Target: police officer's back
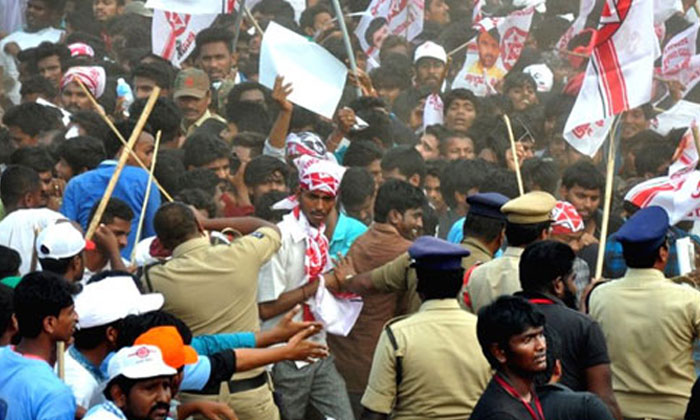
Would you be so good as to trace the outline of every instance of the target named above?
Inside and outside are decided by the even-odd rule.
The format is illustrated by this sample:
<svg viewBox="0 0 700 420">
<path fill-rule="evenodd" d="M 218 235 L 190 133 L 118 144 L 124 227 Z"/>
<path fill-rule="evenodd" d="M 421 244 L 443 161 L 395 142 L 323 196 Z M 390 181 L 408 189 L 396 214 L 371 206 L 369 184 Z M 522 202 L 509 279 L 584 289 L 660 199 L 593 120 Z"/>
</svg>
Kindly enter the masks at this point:
<svg viewBox="0 0 700 420">
<path fill-rule="evenodd" d="M 426 418 L 457 419 L 467 419 L 490 379 L 490 367 L 482 353 L 476 335 L 476 317 L 460 308 L 455 297 L 461 285 L 463 270 L 461 266 L 461 258 L 469 253 L 464 248 L 433 237 L 420 237 L 409 250 L 418 278 L 417 290 L 423 302 L 418 312 L 408 317 L 390 322 L 382 333 L 373 360 L 368 386 L 362 399 L 365 410 L 362 418 L 387 418 L 391 413 L 393 419 Z"/>
<path fill-rule="evenodd" d="M 668 258 L 668 243 L 666 238 L 669 222 L 666 212 L 660 207 L 652 206 L 639 211 L 629 219 L 617 233 L 617 237 L 623 246 L 623 253 L 628 269 L 624 277 L 600 286 L 593 291 L 590 298 L 590 314 L 601 326 L 609 349 L 615 394 L 624 417 L 637 418 L 679 419 L 683 417 L 693 384 L 696 378 L 692 354 L 694 342 L 700 332 L 700 292 L 688 286 L 679 285 L 664 277 L 663 271 Z"/>
</svg>

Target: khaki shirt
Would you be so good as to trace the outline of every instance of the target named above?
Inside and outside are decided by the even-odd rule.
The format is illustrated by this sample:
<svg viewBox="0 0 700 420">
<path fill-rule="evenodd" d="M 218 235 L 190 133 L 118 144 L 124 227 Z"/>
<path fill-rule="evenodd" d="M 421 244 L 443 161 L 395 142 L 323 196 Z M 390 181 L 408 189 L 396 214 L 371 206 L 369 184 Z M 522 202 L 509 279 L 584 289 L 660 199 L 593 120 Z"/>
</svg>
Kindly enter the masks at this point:
<svg viewBox="0 0 700 420">
<path fill-rule="evenodd" d="M 507 247 L 502 257 L 488 262 L 474 269 L 467 284 L 466 289 L 471 299 L 473 313 L 477 313 L 483 307 L 488 305 L 493 302 L 501 295 L 510 295 L 521 290 L 519 275 L 519 261 L 524 249 L 519 247 Z"/>
<path fill-rule="evenodd" d="M 415 312 L 420 305 L 420 300 L 415 292 L 417 283 L 417 277 L 414 269 L 410 267 L 411 263 L 411 259 L 409 253 L 405 252 L 392 261 L 381 266 L 371 271 L 370 275 L 372 283 L 375 289 L 383 293 L 409 291 L 408 302 L 408 308 L 410 312 Z M 476 255 L 484 254 L 485 247 L 476 240 L 467 239 L 459 245 L 470 250 L 475 249 Z M 462 267 L 466 270 L 470 268 L 476 261 L 471 255 L 462 259 Z M 489 261 L 492 257 L 487 254 Z"/>
<path fill-rule="evenodd" d="M 165 303 L 162 309 L 182 319 L 195 335 L 238 332 L 243 331 L 259 331 L 259 316 L 257 302 L 258 280 L 258 270 L 276 252 L 280 245 L 280 236 L 275 230 L 265 227 L 237 239 L 229 245 L 210 245 L 209 239 L 204 236 L 186 241 L 174 249 L 171 260 L 148 268 L 142 281 L 149 288 L 164 295 Z"/>
<path fill-rule="evenodd" d="M 471 254 L 468 256 L 462 259 L 462 267 L 467 271 L 477 264 L 482 264 L 490 261 L 493 259 L 493 255 L 483 243 L 477 239 L 472 237 L 466 237 L 461 244 L 464 247 L 470 250 Z M 460 291 L 458 297 L 458 301 L 461 307 L 466 310 L 471 310 L 467 306 L 464 299 L 464 295 L 466 291 L 466 284 Z"/>
<path fill-rule="evenodd" d="M 393 413 L 393 419 L 420 419 L 433 418 L 462 420 L 468 418 L 491 378 L 491 370 L 478 342 L 476 332 L 477 317 L 460 309 L 455 299 L 429 300 L 421 305 L 418 313 L 391 323 L 390 327 L 396 340 L 398 350 L 395 350 L 385 329 L 381 334 L 374 356 L 368 384 L 362 399 L 362 405 L 373 411 L 385 414 Z M 397 389 L 396 375 L 397 356 L 402 357 L 402 379 Z"/>
<path fill-rule="evenodd" d="M 189 126 L 186 126 L 184 120 L 183 120 L 181 128 L 186 137 L 188 137 L 200 126 L 207 120 L 211 118 L 217 120 L 225 124 L 228 122 L 224 118 L 214 113 L 213 114 L 208 108 L 203 115 L 196 121 Z"/>
<path fill-rule="evenodd" d="M 597 287 L 592 293 L 590 299 L 590 315 L 600 324 L 606 340 L 611 361 L 613 388 L 623 416 L 636 418 L 683 419 L 692 386 L 696 378 L 693 360 L 693 343 L 700 333 L 700 292 L 688 286 L 676 284 L 665 278 L 661 271 L 653 269 L 635 269 L 629 268 L 623 278 Z"/>
</svg>

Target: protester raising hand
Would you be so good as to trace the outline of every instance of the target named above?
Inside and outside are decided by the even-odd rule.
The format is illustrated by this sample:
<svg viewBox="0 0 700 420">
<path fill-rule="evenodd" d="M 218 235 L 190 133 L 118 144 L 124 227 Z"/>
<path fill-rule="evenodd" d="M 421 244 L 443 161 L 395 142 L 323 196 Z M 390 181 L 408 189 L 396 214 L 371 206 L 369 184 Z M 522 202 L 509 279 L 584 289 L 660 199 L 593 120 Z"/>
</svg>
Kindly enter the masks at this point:
<svg viewBox="0 0 700 420">
<path fill-rule="evenodd" d="M 272 93 L 272 98 L 278 103 L 280 110 L 269 135 L 269 140 L 270 146 L 279 149 L 284 149 L 287 134 L 289 130 L 292 115 L 293 105 L 287 98 L 293 92 L 292 83 L 284 84 L 284 76 L 277 75 Z"/>
<path fill-rule="evenodd" d="M 326 140 L 326 146 L 328 151 L 332 153 L 336 150 L 343 138 L 345 138 L 357 121 L 354 110 L 348 107 L 344 107 L 337 110 L 334 120 L 335 126 L 333 131 Z"/>
<path fill-rule="evenodd" d="M 370 76 L 364 71 L 358 68 L 356 71 L 358 73 L 348 72 L 348 78 L 350 83 L 361 88 L 363 96 L 377 97 L 378 96 L 377 92 L 372 83 Z"/>
</svg>

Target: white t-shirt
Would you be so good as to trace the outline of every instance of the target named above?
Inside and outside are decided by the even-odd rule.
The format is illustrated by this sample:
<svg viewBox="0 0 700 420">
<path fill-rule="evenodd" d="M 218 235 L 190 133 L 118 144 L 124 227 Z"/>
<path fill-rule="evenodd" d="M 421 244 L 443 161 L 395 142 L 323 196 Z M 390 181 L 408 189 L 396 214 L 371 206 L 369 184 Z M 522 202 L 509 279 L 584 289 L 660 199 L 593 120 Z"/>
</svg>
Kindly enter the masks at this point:
<svg viewBox="0 0 700 420">
<path fill-rule="evenodd" d="M 86 409 L 88 409 L 105 401 L 102 391 L 105 384 L 99 382 L 87 369 L 72 356 L 71 351 L 65 352 L 65 383 L 71 388 L 76 400 L 76 404 Z"/>
<path fill-rule="evenodd" d="M 47 208 L 38 208 L 36 209 L 19 209 L 12 212 L 0 221 L 0 244 L 14 249 L 19 253 L 22 260 L 20 267 L 20 275 L 25 275 L 30 271 L 35 237 L 35 230 L 39 232 L 49 225 L 53 224 L 58 220 L 67 218 L 61 214 Z M 36 269 L 41 268 L 38 262 Z"/>
<path fill-rule="evenodd" d="M 7 93 L 10 98 L 15 104 L 19 103 L 20 97 L 19 93 L 20 89 L 20 83 L 18 82 L 19 72 L 14 57 L 4 52 L 5 45 L 12 42 L 17 43 L 21 50 L 33 48 L 45 41 L 55 43 L 59 42 L 64 31 L 52 27 L 48 27 L 36 32 L 27 32 L 23 30 L 19 30 L 12 33 L 0 41 L 0 67 L 4 67 L 4 73 L 12 78 L 16 82 L 12 90 Z"/>
</svg>

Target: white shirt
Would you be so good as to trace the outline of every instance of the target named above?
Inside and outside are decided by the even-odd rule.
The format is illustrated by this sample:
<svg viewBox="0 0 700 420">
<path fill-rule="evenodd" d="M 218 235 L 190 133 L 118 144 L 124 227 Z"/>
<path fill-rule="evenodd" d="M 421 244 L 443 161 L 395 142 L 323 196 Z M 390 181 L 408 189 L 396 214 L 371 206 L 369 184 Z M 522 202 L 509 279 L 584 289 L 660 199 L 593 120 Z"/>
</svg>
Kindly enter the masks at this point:
<svg viewBox="0 0 700 420">
<path fill-rule="evenodd" d="M 65 354 L 65 383 L 71 388 L 76 400 L 76 404 L 86 409 L 88 409 L 96 405 L 103 403 L 105 399 L 102 393 L 104 385 L 97 380 L 86 368 L 73 358 L 71 352 L 67 351 Z"/>
<path fill-rule="evenodd" d="M 299 288 L 306 282 L 304 265 L 306 248 L 305 233 L 298 222 L 292 217 L 286 217 L 277 225 L 281 232 L 281 245 L 278 251 L 259 271 L 258 299 L 259 303 L 274 301 L 283 293 Z M 284 313 L 262 322 L 261 330 L 268 330 L 276 325 L 284 315 Z M 322 331 L 310 339 L 326 344 L 326 332 Z M 301 313 L 295 317 L 295 321 L 302 321 Z M 328 258 L 328 265 L 325 271 L 331 268 L 330 258 Z"/>
<path fill-rule="evenodd" d="M 20 98 L 19 94 L 20 84 L 18 81 L 19 74 L 14 57 L 4 52 L 4 48 L 7 44 L 13 42 L 17 44 L 21 50 L 33 48 L 45 41 L 55 43 L 59 42 L 64 31 L 52 27 L 48 27 L 36 32 L 27 32 L 23 30 L 19 30 L 12 33 L 0 41 L 0 66 L 5 68 L 4 73 L 9 76 L 16 82 L 12 90 L 7 94 L 14 103 L 18 103 Z"/>
<path fill-rule="evenodd" d="M 35 238 L 35 229 L 37 233 L 49 225 L 53 224 L 58 220 L 67 218 L 61 214 L 47 208 L 38 208 L 36 209 L 18 209 L 8 214 L 0 223 L 0 244 L 14 249 L 19 253 L 22 260 L 20 267 L 20 275 L 26 275 L 30 270 Z M 41 268 L 37 261 L 36 270 Z"/>
</svg>

